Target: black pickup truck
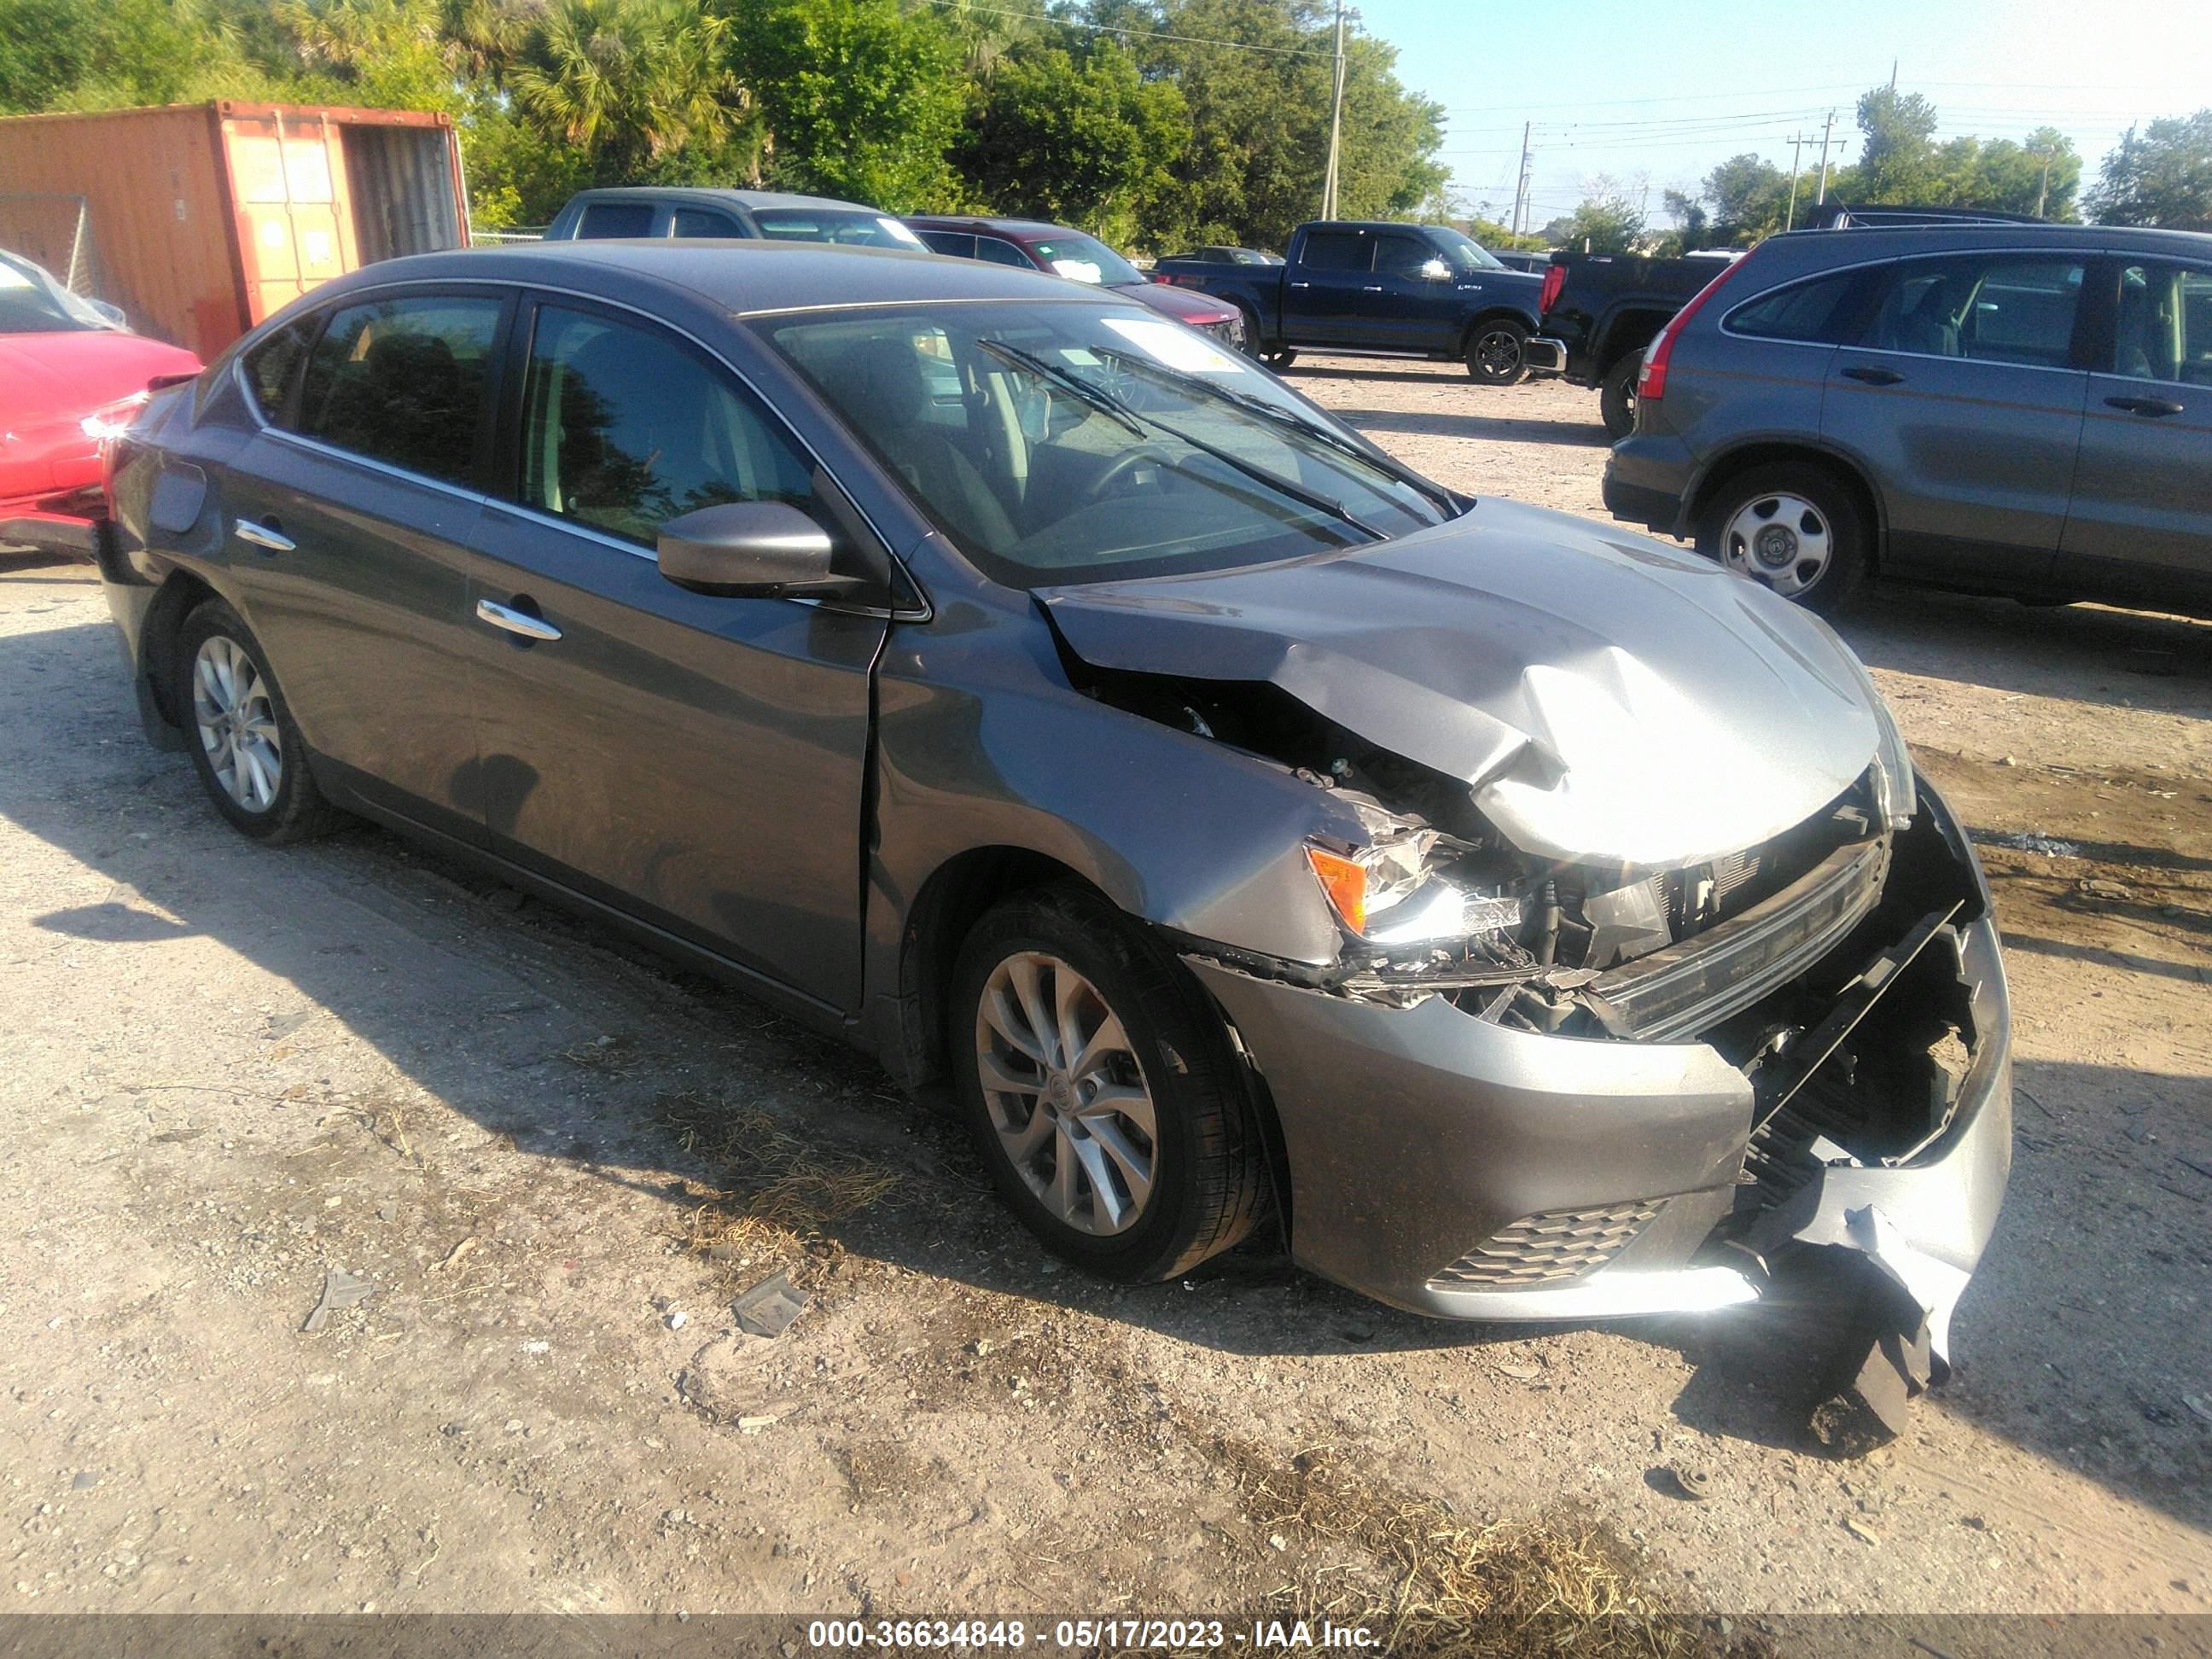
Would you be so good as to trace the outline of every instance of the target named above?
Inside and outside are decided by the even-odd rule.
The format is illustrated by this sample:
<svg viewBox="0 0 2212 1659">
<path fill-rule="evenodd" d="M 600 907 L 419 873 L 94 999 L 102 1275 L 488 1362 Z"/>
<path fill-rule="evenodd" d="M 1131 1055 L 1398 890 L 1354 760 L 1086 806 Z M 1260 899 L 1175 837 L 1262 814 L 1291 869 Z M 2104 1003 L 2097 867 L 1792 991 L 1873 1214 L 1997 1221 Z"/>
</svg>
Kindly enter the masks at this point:
<svg viewBox="0 0 2212 1659">
<path fill-rule="evenodd" d="M 1463 361 L 1479 384 L 1513 386 L 1551 358 L 1534 347 L 1542 276 L 1508 270 L 1472 240 L 1449 227 L 1388 222 L 1316 222 L 1299 226 L 1291 237 L 1286 264 L 1265 266 L 1173 258 L 1157 262 L 1153 279 L 1196 289 L 1235 304 L 1244 313 L 1249 349 L 1277 368 L 1288 366 L 1299 349 Z"/>
<path fill-rule="evenodd" d="M 1634 427 L 1635 380 L 1644 350 L 1671 317 L 1737 255 L 1716 253 L 1665 259 L 1626 256 L 1556 253 L 1542 282 L 1540 343 L 1549 348 L 1538 361 L 1538 373 L 1560 373 L 1571 384 L 1599 388 L 1601 416 L 1610 436 L 1619 440 Z"/>
</svg>

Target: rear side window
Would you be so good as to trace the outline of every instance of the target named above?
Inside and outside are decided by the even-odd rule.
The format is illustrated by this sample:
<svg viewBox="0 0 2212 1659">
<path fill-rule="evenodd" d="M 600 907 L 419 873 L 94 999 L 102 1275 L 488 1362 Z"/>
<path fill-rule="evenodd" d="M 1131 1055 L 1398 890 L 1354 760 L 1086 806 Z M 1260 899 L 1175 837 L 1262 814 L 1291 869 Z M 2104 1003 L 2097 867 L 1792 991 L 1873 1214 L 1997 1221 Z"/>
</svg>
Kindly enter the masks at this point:
<svg viewBox="0 0 2212 1659">
<path fill-rule="evenodd" d="M 930 251 L 944 256 L 967 258 L 977 258 L 977 239 L 970 234 L 928 230 L 917 233 L 924 244 Z"/>
<path fill-rule="evenodd" d="M 1858 277 L 1856 273 L 1844 273 L 1783 288 L 1741 307 L 1727 319 L 1727 327 L 1733 332 L 1756 337 L 1794 341 L 1813 341 L 1823 338 Z"/>
<path fill-rule="evenodd" d="M 348 307 L 333 313 L 306 366 L 297 430 L 340 449 L 456 484 L 470 481 L 485 418 L 485 398 L 502 302 L 491 297 L 419 295 Z"/>
<path fill-rule="evenodd" d="M 620 239 L 647 237 L 651 232 L 654 208 L 648 203 L 616 203 L 588 204 L 582 214 L 576 234 L 579 239 Z"/>
<path fill-rule="evenodd" d="M 733 220 L 721 213 L 694 209 L 677 209 L 672 216 L 672 234 L 678 238 L 714 239 L 743 239 L 747 233 Z"/>
<path fill-rule="evenodd" d="M 978 236 L 975 240 L 975 257 L 985 261 L 1026 270 L 1035 270 L 1034 263 L 1021 249 L 1012 243 L 995 237 Z"/>
<path fill-rule="evenodd" d="M 319 314 L 299 318 L 248 349 L 240 361 L 254 403 L 264 419 L 278 427 L 291 426 L 290 397 L 308 346 L 321 319 Z"/>
<path fill-rule="evenodd" d="M 1356 234 L 1341 232 L 1316 232 L 1309 234 L 1300 255 L 1301 263 L 1309 269 L 1322 270 L 1364 271 L 1369 270 L 1372 253 L 1370 240 Z"/>
<path fill-rule="evenodd" d="M 528 506 L 650 548 L 662 523 L 702 507 L 744 501 L 778 500 L 805 507 L 811 498 L 811 467 L 793 443 L 729 375 L 661 333 L 585 313 L 544 306 L 538 310 L 526 380 L 522 500 Z"/>
<path fill-rule="evenodd" d="M 2106 372 L 2127 378 L 2212 386 L 2212 270 L 2174 265 L 2130 263 L 2120 270 L 2114 331 L 2114 357 Z"/>
<path fill-rule="evenodd" d="M 1877 349 L 2048 368 L 2068 367 L 2085 268 L 2081 260 L 2022 254 L 1972 254 L 1901 261 L 1885 274 L 1877 304 L 1857 343 Z"/>
</svg>

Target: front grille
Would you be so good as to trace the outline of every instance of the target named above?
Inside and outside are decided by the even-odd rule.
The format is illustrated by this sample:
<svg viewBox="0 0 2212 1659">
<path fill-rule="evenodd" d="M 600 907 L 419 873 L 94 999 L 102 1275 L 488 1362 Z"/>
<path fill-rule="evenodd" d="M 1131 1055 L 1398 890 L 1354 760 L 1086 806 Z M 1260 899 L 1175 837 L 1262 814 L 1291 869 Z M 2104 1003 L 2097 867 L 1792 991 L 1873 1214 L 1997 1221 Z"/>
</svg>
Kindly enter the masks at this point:
<svg viewBox="0 0 2212 1659">
<path fill-rule="evenodd" d="M 1432 1285 L 1510 1287 L 1559 1282 L 1578 1278 L 1609 1263 L 1658 1212 L 1663 1200 L 1595 1209 L 1543 1212 L 1526 1217 L 1504 1228 L 1431 1279 Z"/>
</svg>

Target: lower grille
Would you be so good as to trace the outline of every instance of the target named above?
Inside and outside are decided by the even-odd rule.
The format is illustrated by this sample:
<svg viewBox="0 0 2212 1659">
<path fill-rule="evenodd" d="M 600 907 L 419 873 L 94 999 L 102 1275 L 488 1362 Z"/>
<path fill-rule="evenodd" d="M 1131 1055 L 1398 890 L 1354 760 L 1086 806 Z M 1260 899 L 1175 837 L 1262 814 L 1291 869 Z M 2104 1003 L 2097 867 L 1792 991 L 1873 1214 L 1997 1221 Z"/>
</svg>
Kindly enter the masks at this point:
<svg viewBox="0 0 2212 1659">
<path fill-rule="evenodd" d="M 1610 1262 L 1657 1213 L 1664 1200 L 1594 1209 L 1543 1212 L 1526 1217 L 1503 1229 L 1431 1279 L 1432 1285 L 1515 1286 L 1551 1283 L 1578 1278 Z"/>
</svg>

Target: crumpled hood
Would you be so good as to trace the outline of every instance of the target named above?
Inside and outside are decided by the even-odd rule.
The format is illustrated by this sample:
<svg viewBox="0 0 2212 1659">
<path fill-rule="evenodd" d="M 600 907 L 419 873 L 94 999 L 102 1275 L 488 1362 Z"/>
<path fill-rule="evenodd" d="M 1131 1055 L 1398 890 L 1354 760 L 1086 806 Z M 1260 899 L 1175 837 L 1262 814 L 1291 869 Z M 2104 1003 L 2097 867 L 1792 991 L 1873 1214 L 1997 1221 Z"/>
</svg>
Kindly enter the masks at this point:
<svg viewBox="0 0 2212 1659">
<path fill-rule="evenodd" d="M 1521 849 L 1537 856 L 1665 868 L 1698 863 L 1759 843 L 1803 821 L 1847 788 L 1874 759 L 1879 736 L 1871 684 L 1848 649 L 1821 621 L 1708 562 L 1652 540 L 1547 510 L 1486 500 L 1458 520 L 1392 542 L 1301 562 L 1209 574 L 1036 590 L 1073 653 L 1097 667 L 1207 680 L 1270 682 L 1326 718 L 1390 751 L 1467 781 L 1483 815 Z"/>
</svg>

